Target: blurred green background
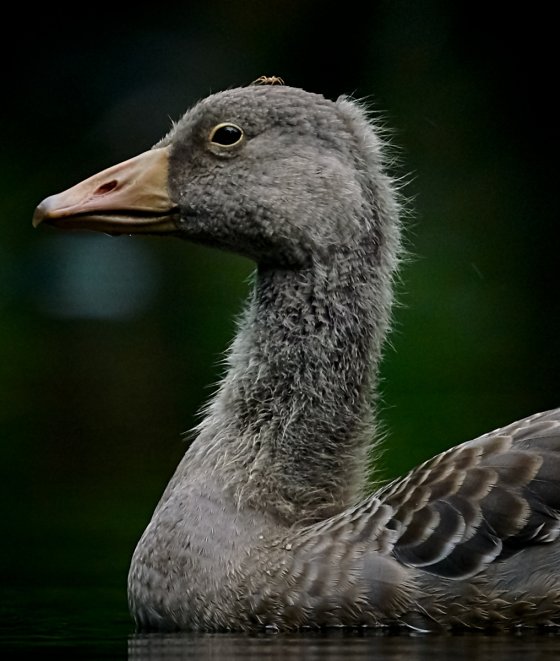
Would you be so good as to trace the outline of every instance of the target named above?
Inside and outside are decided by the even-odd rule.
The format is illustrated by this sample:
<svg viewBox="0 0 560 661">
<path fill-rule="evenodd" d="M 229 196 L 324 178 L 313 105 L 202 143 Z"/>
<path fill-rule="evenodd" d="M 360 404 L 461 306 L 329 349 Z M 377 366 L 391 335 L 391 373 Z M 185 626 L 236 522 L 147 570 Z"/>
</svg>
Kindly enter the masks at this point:
<svg viewBox="0 0 560 661">
<path fill-rule="evenodd" d="M 231 1 L 206 0 L 130 8 L 81 6 L 79 17 L 59 8 L 41 15 L 22 6 L 5 25 L 16 41 L 4 53 L 2 113 L 0 271 L 0 456 L 3 541 L 0 552 L 3 586 L 110 587 L 117 608 L 125 612 L 125 578 L 131 552 L 187 443 L 182 439 L 220 374 L 219 360 L 232 335 L 252 266 L 247 260 L 167 239 L 67 234 L 46 227 L 31 230 L 32 210 L 40 200 L 109 165 L 149 148 L 195 100 L 228 86 L 245 85 L 264 73 L 333 98 L 344 93 L 367 98 L 393 132 L 400 159 L 394 175 L 406 178 L 411 217 L 406 221 L 409 258 L 403 268 L 393 334 L 383 362 L 380 415 L 386 434 L 382 476 L 393 477 L 439 450 L 529 414 L 559 405 L 560 327 L 559 313 L 557 104 L 550 100 L 558 77 L 552 15 L 530 13 L 489 16 L 471 3 L 390 1 L 355 4 L 313 0 Z"/>
</svg>

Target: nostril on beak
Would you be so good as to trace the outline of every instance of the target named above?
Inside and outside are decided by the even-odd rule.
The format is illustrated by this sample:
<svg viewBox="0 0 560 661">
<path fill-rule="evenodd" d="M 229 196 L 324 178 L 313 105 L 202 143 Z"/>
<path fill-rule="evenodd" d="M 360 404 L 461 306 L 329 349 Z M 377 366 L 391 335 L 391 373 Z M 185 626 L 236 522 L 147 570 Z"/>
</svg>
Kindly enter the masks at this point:
<svg viewBox="0 0 560 661">
<path fill-rule="evenodd" d="M 112 180 L 101 185 L 95 190 L 94 195 L 98 196 L 106 194 L 114 190 L 118 185 L 118 180 Z"/>
</svg>

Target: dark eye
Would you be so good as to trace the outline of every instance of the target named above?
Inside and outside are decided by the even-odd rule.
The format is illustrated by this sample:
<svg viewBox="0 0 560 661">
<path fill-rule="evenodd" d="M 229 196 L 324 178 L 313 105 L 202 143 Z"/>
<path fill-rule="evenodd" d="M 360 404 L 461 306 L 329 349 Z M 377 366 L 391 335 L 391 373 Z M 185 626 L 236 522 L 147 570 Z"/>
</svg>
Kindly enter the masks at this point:
<svg viewBox="0 0 560 661">
<path fill-rule="evenodd" d="M 231 147 L 237 145 L 243 138 L 244 134 L 242 129 L 236 125 L 231 123 L 222 123 L 214 127 L 211 131 L 209 137 L 210 142 L 214 144 L 226 147 Z"/>
</svg>

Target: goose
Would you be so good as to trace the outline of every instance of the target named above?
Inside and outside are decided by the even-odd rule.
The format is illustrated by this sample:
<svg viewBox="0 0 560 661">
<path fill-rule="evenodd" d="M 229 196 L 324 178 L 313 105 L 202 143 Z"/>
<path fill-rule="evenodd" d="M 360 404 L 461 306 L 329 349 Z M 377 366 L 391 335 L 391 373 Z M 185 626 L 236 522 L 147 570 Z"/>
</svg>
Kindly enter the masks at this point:
<svg viewBox="0 0 560 661">
<path fill-rule="evenodd" d="M 375 389 L 378 364 L 390 322 L 394 278 L 401 253 L 398 187 L 387 171 L 385 139 L 361 103 L 345 96 L 334 100 L 266 78 L 252 84 L 215 93 L 197 102 L 152 149 L 107 169 L 42 202 L 34 212 L 33 226 L 44 223 L 64 229 L 89 229 L 114 235 L 139 233 L 171 236 L 239 253 L 255 261 L 254 286 L 227 358 L 227 371 L 134 552 L 128 578 L 129 608 L 139 631 L 247 631 L 342 627 L 372 627 L 429 631 L 550 626 L 560 624 L 560 408 L 536 414 L 449 449 L 370 494 L 367 485 L 367 456 L 375 435 Z"/>
</svg>

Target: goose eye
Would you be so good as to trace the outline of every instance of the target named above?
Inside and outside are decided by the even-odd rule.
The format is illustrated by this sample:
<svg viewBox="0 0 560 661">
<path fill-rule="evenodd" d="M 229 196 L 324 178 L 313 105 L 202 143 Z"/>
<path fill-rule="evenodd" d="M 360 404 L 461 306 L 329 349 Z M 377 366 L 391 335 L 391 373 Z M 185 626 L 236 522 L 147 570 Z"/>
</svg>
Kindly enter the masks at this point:
<svg viewBox="0 0 560 661">
<path fill-rule="evenodd" d="M 231 147 L 237 145 L 242 139 L 244 135 L 243 130 L 235 124 L 227 123 L 222 123 L 214 127 L 210 133 L 209 139 L 211 143 L 226 147 Z"/>
</svg>

